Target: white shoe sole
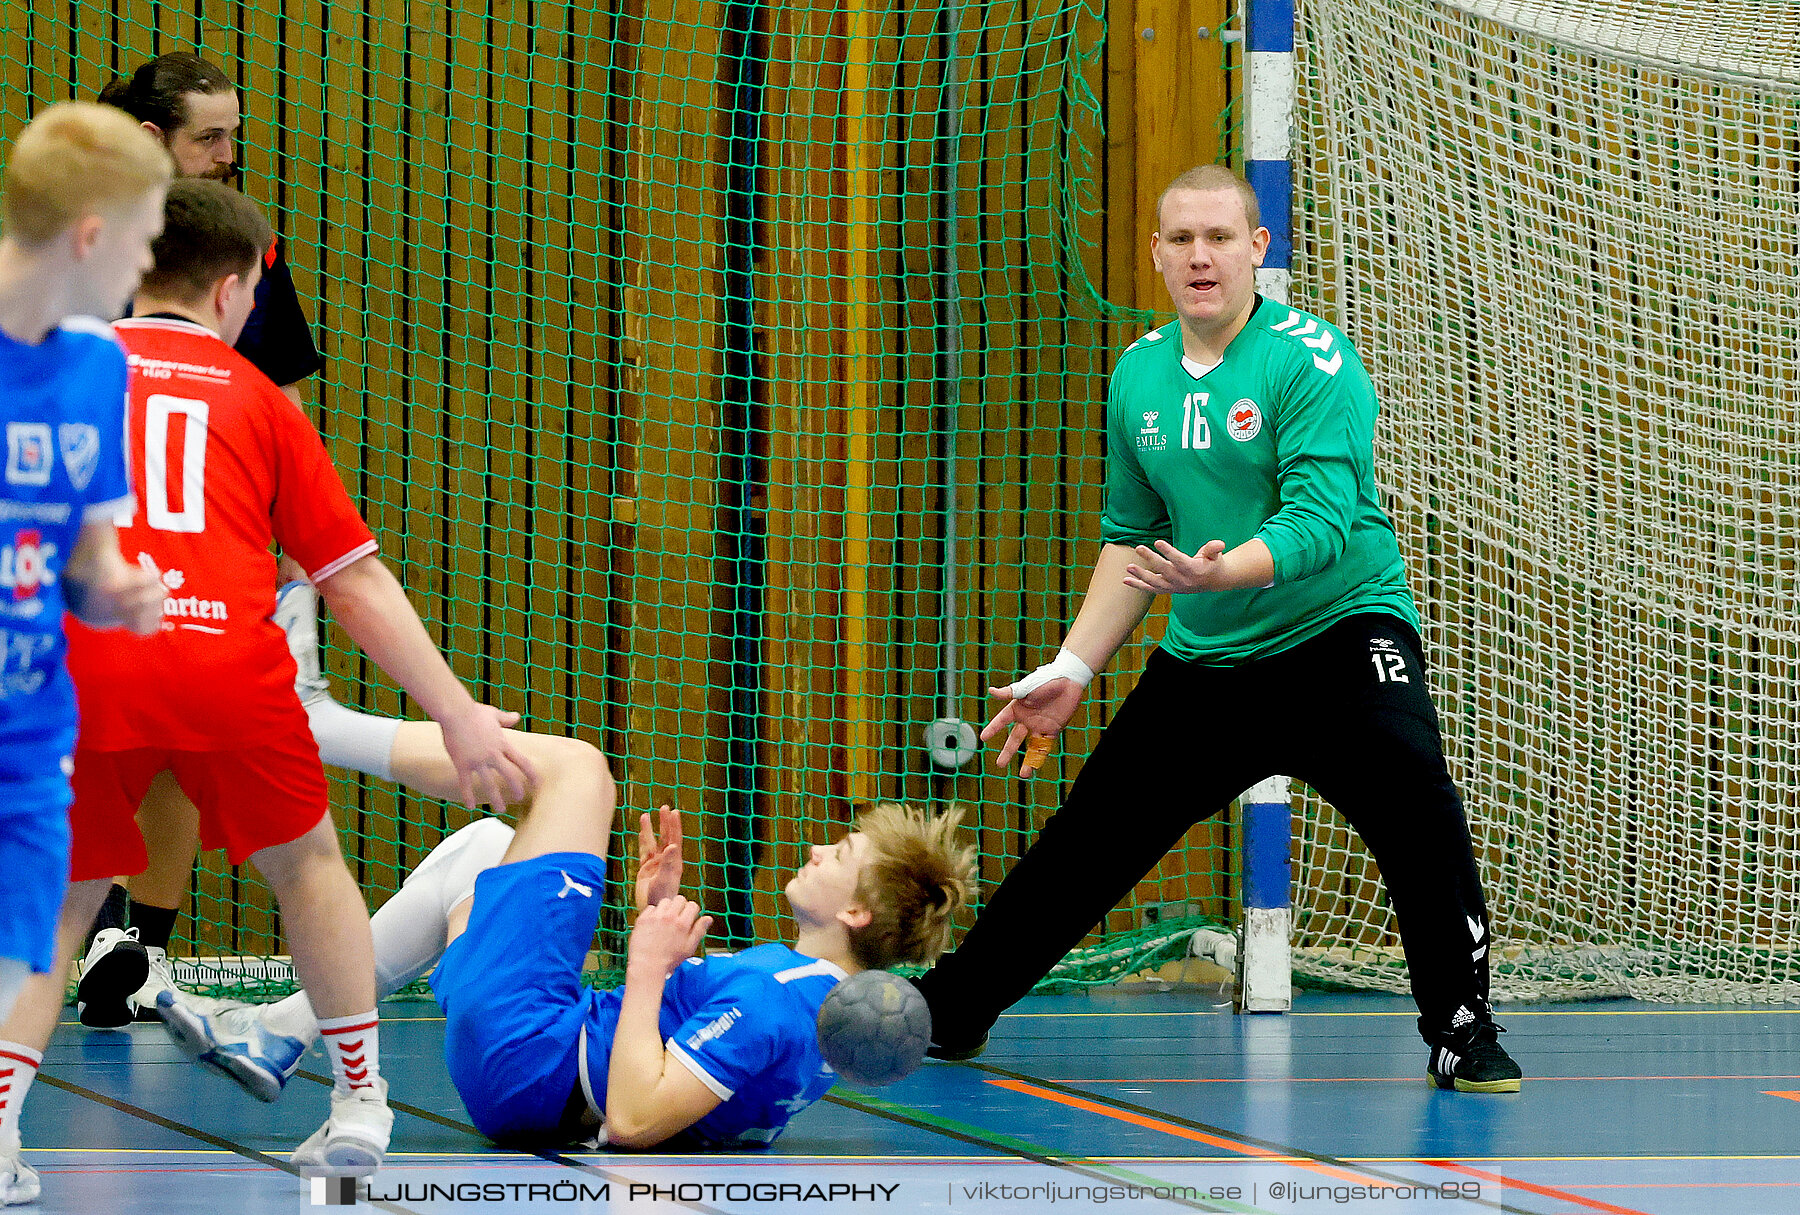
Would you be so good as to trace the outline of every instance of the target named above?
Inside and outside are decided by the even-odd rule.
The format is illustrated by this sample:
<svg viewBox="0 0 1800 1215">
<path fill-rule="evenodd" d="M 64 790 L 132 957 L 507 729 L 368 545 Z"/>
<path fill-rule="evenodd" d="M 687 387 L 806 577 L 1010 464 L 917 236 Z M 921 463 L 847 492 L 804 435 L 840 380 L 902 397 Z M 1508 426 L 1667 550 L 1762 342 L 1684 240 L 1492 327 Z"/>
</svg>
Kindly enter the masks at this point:
<svg viewBox="0 0 1800 1215">
<path fill-rule="evenodd" d="M 384 1154 L 360 1139 L 339 1139 L 325 1144 L 322 1156 L 311 1156 L 305 1161 L 293 1161 L 299 1173 L 305 1177 L 368 1177 L 377 1172 L 384 1162 Z"/>
<path fill-rule="evenodd" d="M 134 1021 L 132 998 L 149 978 L 149 960 L 142 947 L 131 941 L 132 949 L 128 950 L 116 946 L 84 970 L 77 984 L 76 996 L 80 1023 L 87 1028 L 123 1029 Z"/>
<path fill-rule="evenodd" d="M 34 1202 L 41 1194 L 41 1184 L 37 1176 L 33 1174 L 28 1177 L 16 1177 L 0 1191 L 0 1206 L 23 1204 Z"/>
<path fill-rule="evenodd" d="M 366 1139 L 355 1135 L 341 1134 L 325 1140 L 322 1145 L 315 1143 L 318 1132 L 289 1158 L 303 1177 L 365 1177 L 377 1172 L 385 1160 L 385 1146 L 378 1147 Z"/>
</svg>

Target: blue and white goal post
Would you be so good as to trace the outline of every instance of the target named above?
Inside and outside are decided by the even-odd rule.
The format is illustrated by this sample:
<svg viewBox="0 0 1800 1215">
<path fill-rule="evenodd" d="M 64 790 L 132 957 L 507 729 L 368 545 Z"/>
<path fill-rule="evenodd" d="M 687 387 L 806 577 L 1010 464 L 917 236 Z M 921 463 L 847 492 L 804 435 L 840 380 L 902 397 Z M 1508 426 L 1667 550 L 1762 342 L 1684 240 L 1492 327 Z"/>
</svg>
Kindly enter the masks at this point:
<svg viewBox="0 0 1800 1215">
<path fill-rule="evenodd" d="M 1262 221 L 1272 234 L 1265 259 L 1255 278 L 1258 291 L 1275 302 L 1286 304 L 1291 280 L 1293 175 L 1290 154 L 1296 80 L 1293 0 L 1248 0 L 1246 16 L 1246 72 L 1244 85 L 1246 113 L 1245 175 L 1257 195 Z M 1289 781 L 1280 775 L 1259 783 L 1241 797 L 1243 937 L 1240 949 L 1236 1006 L 1239 1012 L 1287 1012 L 1292 1006 L 1291 926 L 1291 878 L 1292 820 Z"/>
</svg>

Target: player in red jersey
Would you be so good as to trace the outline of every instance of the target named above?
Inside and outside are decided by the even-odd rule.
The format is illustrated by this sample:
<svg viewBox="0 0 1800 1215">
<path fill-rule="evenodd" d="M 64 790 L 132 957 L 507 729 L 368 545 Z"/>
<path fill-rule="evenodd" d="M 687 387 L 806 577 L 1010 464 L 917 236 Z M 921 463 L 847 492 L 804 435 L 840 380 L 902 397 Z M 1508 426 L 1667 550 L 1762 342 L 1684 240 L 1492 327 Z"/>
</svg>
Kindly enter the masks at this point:
<svg viewBox="0 0 1800 1215">
<path fill-rule="evenodd" d="M 199 842 L 197 816 L 191 804 L 169 780 L 155 781 L 139 816 L 150 845 L 150 866 L 133 880 L 129 908 L 125 885 L 112 886 L 94 929 L 101 934 L 87 954 L 77 995 L 80 1021 L 91 1028 L 114 1028 L 131 1022 L 134 985 L 113 996 L 134 974 L 147 969 L 151 979 L 172 982 L 165 955 L 190 883 Z M 104 87 L 98 100 L 126 112 L 164 145 L 180 177 L 202 177 L 241 187 L 241 96 L 235 81 L 220 66 L 199 55 L 178 50 L 156 56 Z M 287 261 L 292 242 L 278 238 L 265 253 L 255 292 L 256 305 L 233 347 L 304 408 L 307 384 L 323 367 Z"/>
<path fill-rule="evenodd" d="M 294 686 L 295 669 L 283 631 L 273 622 L 274 541 L 302 565 L 345 630 L 439 723 L 466 802 L 498 805 L 523 797 L 532 766 L 505 731 L 518 717 L 475 702 L 439 654 L 376 548 L 310 422 L 273 384 L 229 347 L 250 310 L 269 225 L 253 202 L 218 183 L 184 179 L 171 187 L 164 231 L 132 318 L 116 328 L 131 365 L 131 450 L 141 454 L 137 512 L 120 534 L 125 556 L 158 572 L 167 588 L 163 632 L 125 645 L 97 634 L 81 637 L 70 656 L 84 718 L 75 771 L 73 882 L 99 882 L 144 868 L 146 850 L 132 819 L 152 778 L 167 770 L 199 808 L 203 841 L 254 862 L 278 895 L 296 969 L 319 1011 L 336 1080 L 327 1122 L 298 1153 L 310 1171 L 364 1176 L 380 1165 L 392 1123 L 378 1066 L 373 956 L 366 909 L 339 851 L 318 751 Z M 242 1054 L 202 1060 L 230 1073 Z"/>
</svg>

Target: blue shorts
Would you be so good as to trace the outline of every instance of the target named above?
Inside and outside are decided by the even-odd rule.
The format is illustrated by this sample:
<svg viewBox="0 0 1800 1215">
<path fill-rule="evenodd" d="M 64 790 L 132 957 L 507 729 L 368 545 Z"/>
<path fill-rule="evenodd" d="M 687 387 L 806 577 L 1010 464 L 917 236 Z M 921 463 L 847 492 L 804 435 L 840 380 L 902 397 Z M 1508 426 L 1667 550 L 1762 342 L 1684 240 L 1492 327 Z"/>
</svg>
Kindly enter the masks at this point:
<svg viewBox="0 0 1800 1215">
<path fill-rule="evenodd" d="M 606 868 L 603 857 L 566 851 L 499 866 L 478 875 L 468 927 L 449 947 L 429 980 L 446 1019 L 445 1055 L 448 1072 L 476 1127 L 497 1142 L 569 1141 L 577 1137 L 565 1116 L 578 1084 L 578 1053 L 584 1027 L 599 1011 L 602 995 L 583 984 L 582 972 L 602 908 Z M 616 995 L 610 1013 L 616 1025 Z"/>
<path fill-rule="evenodd" d="M 22 960 L 37 974 L 53 970 L 58 921 L 69 881 L 71 836 L 68 814 L 70 798 L 66 781 L 58 788 L 40 783 L 26 791 L 10 784 L 0 784 L 0 874 L 7 875 L 0 883 L 0 956 Z"/>
</svg>

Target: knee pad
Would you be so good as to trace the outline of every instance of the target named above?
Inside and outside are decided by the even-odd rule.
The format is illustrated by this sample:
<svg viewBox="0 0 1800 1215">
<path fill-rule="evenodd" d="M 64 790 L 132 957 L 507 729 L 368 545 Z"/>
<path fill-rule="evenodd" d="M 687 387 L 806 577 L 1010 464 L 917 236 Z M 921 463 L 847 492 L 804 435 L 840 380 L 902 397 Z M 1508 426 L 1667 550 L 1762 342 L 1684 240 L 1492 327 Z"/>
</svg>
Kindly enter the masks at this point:
<svg viewBox="0 0 1800 1215">
<path fill-rule="evenodd" d="M 470 894 L 480 873 L 499 864 L 514 836 L 514 829 L 498 818 L 484 817 L 472 822 L 445 838 L 404 882 L 406 886 L 427 882 L 432 884 L 444 914 Z"/>
</svg>

